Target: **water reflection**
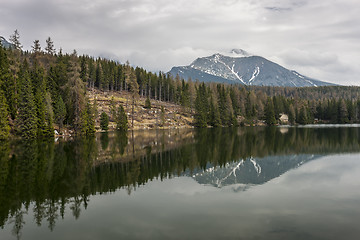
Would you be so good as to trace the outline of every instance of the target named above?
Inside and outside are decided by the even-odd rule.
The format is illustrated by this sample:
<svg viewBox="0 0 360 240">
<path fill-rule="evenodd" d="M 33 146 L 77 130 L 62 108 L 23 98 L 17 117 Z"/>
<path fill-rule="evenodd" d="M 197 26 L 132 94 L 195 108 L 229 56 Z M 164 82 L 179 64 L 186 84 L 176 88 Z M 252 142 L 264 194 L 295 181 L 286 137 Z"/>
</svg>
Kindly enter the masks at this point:
<svg viewBox="0 0 360 240">
<path fill-rule="evenodd" d="M 56 222 L 65 217 L 67 211 L 76 219 L 80 218 L 82 211 L 88 208 L 91 195 L 114 192 L 123 188 L 129 195 L 138 187 L 154 179 L 164 179 L 176 176 L 191 176 L 199 183 L 219 187 L 233 185 L 235 191 L 245 190 L 252 186 L 265 183 L 295 168 L 320 156 L 338 153 L 360 152 L 360 128 L 259 128 L 252 128 L 226 128 L 220 129 L 141 131 L 131 132 L 127 135 L 123 133 L 102 133 L 93 138 L 83 138 L 66 141 L 42 141 L 7 143 L 1 143 L 0 150 L 0 227 L 11 226 L 13 235 L 21 238 L 21 230 L 26 223 L 24 216 L 33 211 L 33 221 L 39 226 L 46 224 L 51 231 L 55 228 Z"/>
</svg>

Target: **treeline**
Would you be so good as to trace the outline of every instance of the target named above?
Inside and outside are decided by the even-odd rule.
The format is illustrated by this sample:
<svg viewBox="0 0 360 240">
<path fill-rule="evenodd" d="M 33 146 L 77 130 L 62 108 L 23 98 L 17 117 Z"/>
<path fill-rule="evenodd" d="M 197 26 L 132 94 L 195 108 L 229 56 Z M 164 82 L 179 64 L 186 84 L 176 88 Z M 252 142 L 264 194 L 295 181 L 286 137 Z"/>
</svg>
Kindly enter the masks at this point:
<svg viewBox="0 0 360 240">
<path fill-rule="evenodd" d="M 272 125 L 282 122 L 280 118 L 283 113 L 288 115 L 288 124 L 304 124 L 317 122 L 334 123 L 351 123 L 360 122 L 360 88 L 335 86 L 306 88 L 262 87 L 252 87 L 211 83 L 206 84 L 171 76 L 162 72 L 156 73 L 149 72 L 142 68 L 130 66 L 128 62 L 124 64 L 111 60 L 86 56 L 78 56 L 75 50 L 72 54 L 63 54 L 61 48 L 57 53 L 51 38 L 46 39 L 46 47 L 42 50 L 39 40 L 35 40 L 31 51 L 22 51 L 18 33 L 16 30 L 10 39 L 13 47 L 9 49 L 0 48 L 0 139 L 7 139 L 10 133 L 17 134 L 24 138 L 53 136 L 55 124 L 60 132 L 64 125 L 72 129 L 77 133 L 89 135 L 95 132 L 95 120 L 101 114 L 97 112 L 96 101 L 91 103 L 86 97 L 87 89 L 99 89 L 105 91 L 127 91 L 131 93 L 132 110 L 130 116 L 133 120 L 135 101 L 140 97 L 167 102 L 175 103 L 182 106 L 183 111 L 190 114 L 194 114 L 194 125 L 198 127 L 215 126 L 228 126 L 242 124 L 255 124 L 262 122 Z"/>
<path fill-rule="evenodd" d="M 269 125 L 281 123 L 294 124 L 327 123 L 356 123 L 360 121 L 360 87 L 354 87 L 332 86 L 327 87 L 299 88 L 273 87 L 245 87 L 234 85 L 217 84 L 213 83 L 207 84 L 202 83 L 196 86 L 195 113 L 195 123 L 197 127 L 214 126 L 224 126 L 235 125 L 240 123 L 247 124 L 255 124 L 262 121 Z M 287 114 L 287 118 L 281 119 L 282 114 Z"/>
</svg>

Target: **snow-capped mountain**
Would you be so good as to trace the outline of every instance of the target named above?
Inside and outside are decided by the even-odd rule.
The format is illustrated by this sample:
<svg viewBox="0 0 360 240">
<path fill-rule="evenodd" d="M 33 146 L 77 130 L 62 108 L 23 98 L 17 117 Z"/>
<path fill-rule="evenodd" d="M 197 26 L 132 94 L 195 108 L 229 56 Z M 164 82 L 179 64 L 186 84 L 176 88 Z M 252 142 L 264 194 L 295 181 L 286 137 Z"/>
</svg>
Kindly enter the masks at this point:
<svg viewBox="0 0 360 240">
<path fill-rule="evenodd" d="M 220 167 L 216 167 L 210 166 L 205 170 L 193 173 L 192 177 L 200 184 L 209 185 L 220 188 L 229 185 L 233 185 L 236 191 L 245 190 L 252 186 L 263 184 L 271 180 L 280 176 L 290 170 L 298 167 L 309 161 L 316 159 L 321 156 L 309 155 L 290 155 L 286 156 L 270 156 L 263 158 L 249 158 L 245 160 L 241 160 L 232 163 L 228 163 L 224 166 Z"/>
<path fill-rule="evenodd" d="M 207 57 L 198 58 L 188 66 L 173 67 L 169 73 L 173 76 L 179 75 L 179 78 L 197 80 L 205 82 L 217 82 L 233 84 L 239 83 L 238 84 L 262 86 L 284 86 L 297 87 L 314 86 L 335 85 L 330 83 L 324 82 L 309 78 L 294 71 L 289 70 L 281 66 L 262 57 L 252 55 L 241 49 L 233 49 L 227 56 L 217 53 Z"/>
<path fill-rule="evenodd" d="M 6 48 L 11 48 L 12 46 L 12 44 L 7 41 L 4 37 L 0 36 L 0 42 L 1 46 L 2 46 Z"/>
</svg>

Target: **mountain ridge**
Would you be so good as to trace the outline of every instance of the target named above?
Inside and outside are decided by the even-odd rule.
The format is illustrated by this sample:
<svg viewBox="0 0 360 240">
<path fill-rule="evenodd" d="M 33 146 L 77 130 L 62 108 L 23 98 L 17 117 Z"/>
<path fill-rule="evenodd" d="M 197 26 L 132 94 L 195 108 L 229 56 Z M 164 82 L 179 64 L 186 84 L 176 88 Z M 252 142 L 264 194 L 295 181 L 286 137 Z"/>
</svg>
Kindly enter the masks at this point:
<svg viewBox="0 0 360 240">
<path fill-rule="evenodd" d="M 226 56 L 220 53 L 216 53 L 210 56 L 197 58 L 190 65 L 174 67 L 168 72 L 173 76 L 178 76 L 184 79 L 190 79 L 206 82 L 215 82 L 235 84 L 262 86 L 306 87 L 311 86 L 315 87 L 319 86 L 336 85 L 310 78 L 297 72 L 297 71 L 287 69 L 276 63 L 268 60 L 264 57 L 253 55 L 241 49 L 234 49 L 229 53 L 233 56 Z"/>
<path fill-rule="evenodd" d="M 0 36 L 0 42 L 1 46 L 5 47 L 6 48 L 11 48 L 12 46 L 13 45 L 4 38 L 5 37 Z"/>
</svg>

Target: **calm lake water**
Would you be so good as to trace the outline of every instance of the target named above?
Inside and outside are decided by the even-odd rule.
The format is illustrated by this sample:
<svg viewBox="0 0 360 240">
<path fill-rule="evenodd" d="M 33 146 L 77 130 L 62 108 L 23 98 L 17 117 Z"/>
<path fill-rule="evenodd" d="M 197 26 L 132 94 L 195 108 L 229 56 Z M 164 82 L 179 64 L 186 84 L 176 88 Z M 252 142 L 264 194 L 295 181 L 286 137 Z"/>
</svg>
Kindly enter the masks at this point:
<svg viewBox="0 0 360 240">
<path fill-rule="evenodd" d="M 241 128 L 134 131 L 126 135 L 118 133 L 100 134 L 93 138 L 51 142 L 25 142 L 0 143 L 0 239 L 182 239 L 360 239 L 360 126 L 318 128 L 314 126 L 310 128 L 271 128 L 265 127 Z"/>
</svg>

